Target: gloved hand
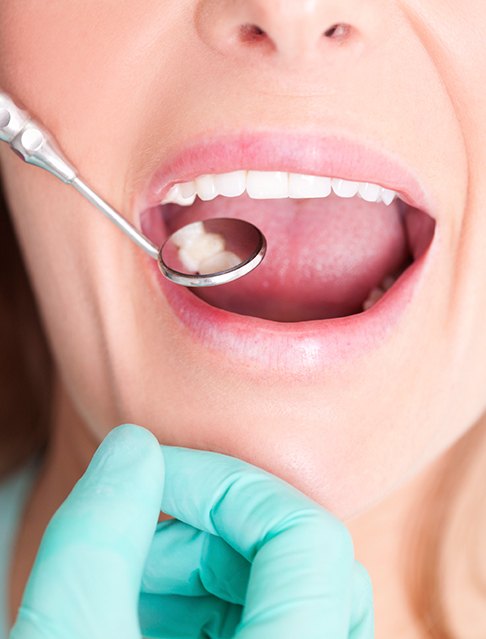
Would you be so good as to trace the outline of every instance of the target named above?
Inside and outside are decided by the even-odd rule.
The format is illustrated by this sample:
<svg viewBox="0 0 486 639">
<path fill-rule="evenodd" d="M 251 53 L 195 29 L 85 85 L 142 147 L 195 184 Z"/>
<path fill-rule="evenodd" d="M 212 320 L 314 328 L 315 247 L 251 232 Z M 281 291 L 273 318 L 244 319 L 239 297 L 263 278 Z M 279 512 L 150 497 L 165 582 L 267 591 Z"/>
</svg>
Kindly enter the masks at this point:
<svg viewBox="0 0 486 639">
<path fill-rule="evenodd" d="M 54 516 L 46 530 L 30 576 L 10 639 L 139 639 L 141 634 L 146 637 L 197 639 L 373 639 L 373 611 L 371 587 L 366 571 L 354 558 L 352 539 L 344 525 L 304 494 L 272 474 L 236 458 L 218 453 L 161 445 L 147 429 L 126 424 L 114 429 L 103 441 L 82 478 Z M 178 519 L 157 523 L 160 509 Z"/>
</svg>

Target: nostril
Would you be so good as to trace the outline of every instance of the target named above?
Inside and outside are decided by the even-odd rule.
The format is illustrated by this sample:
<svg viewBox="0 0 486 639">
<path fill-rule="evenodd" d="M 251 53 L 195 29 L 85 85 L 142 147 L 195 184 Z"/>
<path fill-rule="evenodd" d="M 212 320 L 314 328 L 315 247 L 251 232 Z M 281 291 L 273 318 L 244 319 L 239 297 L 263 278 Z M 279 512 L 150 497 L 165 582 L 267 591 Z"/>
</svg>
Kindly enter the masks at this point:
<svg viewBox="0 0 486 639">
<path fill-rule="evenodd" d="M 343 23 L 337 23 L 324 32 L 324 35 L 329 38 L 346 38 L 349 34 L 351 29 L 350 25 Z"/>
<path fill-rule="evenodd" d="M 269 34 L 263 29 L 256 24 L 252 23 L 246 23 L 239 26 L 239 38 L 240 42 L 246 45 L 256 45 L 268 47 L 275 49 L 275 44 Z M 351 25 L 344 23 L 335 23 L 322 34 L 327 38 L 337 40 L 343 40 L 349 37 L 351 30 Z"/>
<path fill-rule="evenodd" d="M 257 25 L 248 23 L 241 25 L 239 29 L 239 33 L 240 41 L 246 44 L 260 44 L 269 41 L 269 37 L 266 32 Z"/>
</svg>

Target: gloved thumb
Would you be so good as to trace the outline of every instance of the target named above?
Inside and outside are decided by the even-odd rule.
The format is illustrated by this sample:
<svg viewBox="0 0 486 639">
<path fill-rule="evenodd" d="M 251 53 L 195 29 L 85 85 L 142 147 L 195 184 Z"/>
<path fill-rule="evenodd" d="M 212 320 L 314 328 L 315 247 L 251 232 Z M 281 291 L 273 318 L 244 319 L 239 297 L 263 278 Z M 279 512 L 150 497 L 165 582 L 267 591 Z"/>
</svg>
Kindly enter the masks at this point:
<svg viewBox="0 0 486 639">
<path fill-rule="evenodd" d="M 10 639 L 62 638 L 139 639 L 138 600 L 144 566 L 157 524 L 164 485 L 164 461 L 158 441 L 150 431 L 136 425 L 122 425 L 110 432 L 96 452 L 87 470 L 49 523 L 41 543 Z"/>
</svg>

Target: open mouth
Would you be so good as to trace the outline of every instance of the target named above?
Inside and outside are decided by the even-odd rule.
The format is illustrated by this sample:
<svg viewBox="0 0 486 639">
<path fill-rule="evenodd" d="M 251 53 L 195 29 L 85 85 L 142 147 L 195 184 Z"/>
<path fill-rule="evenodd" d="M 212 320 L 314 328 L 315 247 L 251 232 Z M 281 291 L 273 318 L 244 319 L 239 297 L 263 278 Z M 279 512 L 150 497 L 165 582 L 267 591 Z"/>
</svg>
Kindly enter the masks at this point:
<svg viewBox="0 0 486 639">
<path fill-rule="evenodd" d="M 255 271 L 237 281 L 211 288 L 190 289 L 192 293 L 212 306 L 237 314 L 281 322 L 296 322 L 344 317 L 365 312 L 381 301 L 410 266 L 426 252 L 434 236 L 435 220 L 426 212 L 407 203 L 406 196 L 375 183 L 351 181 L 335 176 L 325 176 L 297 173 L 240 169 L 225 173 L 204 174 L 187 181 L 173 181 L 170 189 L 166 191 L 160 204 L 147 209 L 142 216 L 142 226 L 147 235 L 160 246 L 170 234 L 189 223 L 219 217 L 243 219 L 256 225 L 266 236 L 268 248 L 265 260 Z"/>
</svg>

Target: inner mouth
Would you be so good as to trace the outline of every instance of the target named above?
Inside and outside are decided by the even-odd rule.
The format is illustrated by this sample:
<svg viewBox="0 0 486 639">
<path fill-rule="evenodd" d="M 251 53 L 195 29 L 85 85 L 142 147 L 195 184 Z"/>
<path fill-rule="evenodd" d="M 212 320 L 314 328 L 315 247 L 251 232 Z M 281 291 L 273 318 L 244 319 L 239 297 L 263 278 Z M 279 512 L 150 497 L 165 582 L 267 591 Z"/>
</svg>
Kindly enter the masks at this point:
<svg viewBox="0 0 486 639">
<path fill-rule="evenodd" d="M 144 212 L 142 220 L 143 231 L 160 246 L 170 234 L 189 223 L 219 217 L 243 219 L 260 228 L 267 240 L 267 254 L 262 264 L 252 272 L 239 280 L 215 287 L 188 289 L 195 295 L 212 305 L 230 312 L 281 322 L 294 322 L 345 317 L 367 311 L 384 297 L 412 263 L 423 255 L 431 244 L 435 228 L 435 220 L 425 212 L 407 204 L 398 197 L 388 206 L 382 202 L 369 202 L 357 196 L 344 198 L 332 193 L 326 197 L 299 199 L 252 199 L 246 192 L 238 197 L 217 197 L 207 202 L 197 198 L 191 206 L 172 203 L 164 204 Z"/>
</svg>

